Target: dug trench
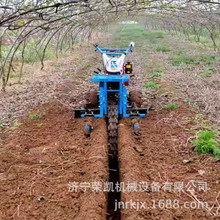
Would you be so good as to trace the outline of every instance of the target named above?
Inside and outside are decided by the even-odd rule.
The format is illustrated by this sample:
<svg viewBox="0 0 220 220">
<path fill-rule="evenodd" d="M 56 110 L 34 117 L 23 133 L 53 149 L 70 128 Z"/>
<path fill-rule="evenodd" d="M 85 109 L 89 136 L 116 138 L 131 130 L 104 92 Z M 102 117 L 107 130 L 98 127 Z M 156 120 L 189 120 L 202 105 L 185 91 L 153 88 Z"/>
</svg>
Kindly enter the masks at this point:
<svg viewBox="0 0 220 220">
<path fill-rule="evenodd" d="M 89 138 L 84 137 L 85 120 L 81 119 L 74 119 L 72 110 L 55 101 L 53 101 L 31 110 L 29 115 L 38 115 L 37 119 L 32 117 L 22 119 L 19 127 L 5 130 L 1 135 L 0 186 L 0 219 L 43 219 L 87 219 L 153 219 L 215 219 L 219 219 L 219 177 L 220 163 L 208 155 L 198 155 L 192 150 L 190 142 L 192 135 L 190 129 L 195 126 L 195 122 L 185 119 L 194 118 L 195 111 L 185 104 L 174 111 L 168 110 L 156 110 L 140 121 L 141 135 L 135 135 L 131 125 L 131 119 L 120 119 L 118 127 L 118 158 L 108 160 L 108 135 L 106 121 L 102 119 L 95 119 L 94 129 Z M 207 191 L 184 192 L 163 192 L 153 192 L 151 185 L 153 181 L 161 184 L 165 182 L 182 182 L 186 184 L 191 180 L 197 182 L 207 182 Z M 126 190 L 107 194 L 102 191 L 97 192 L 85 191 L 79 187 L 76 193 L 70 183 L 83 183 L 100 182 L 123 182 Z M 163 200 L 178 200 L 181 207 L 185 201 L 199 201 L 208 202 L 209 206 L 202 209 L 164 208 L 152 207 L 152 201 Z M 137 210 L 131 207 L 120 209 L 115 213 L 115 200 L 125 202 L 135 201 L 146 202 L 149 208 Z M 127 184 L 143 182 L 148 182 L 149 188 L 145 188 L 134 190 Z"/>
<path fill-rule="evenodd" d="M 120 191 L 115 190 L 116 186 L 120 181 L 119 159 L 118 156 L 118 127 L 117 110 L 117 106 L 109 106 L 108 111 L 108 117 L 106 118 L 108 137 L 108 152 L 109 178 L 108 182 L 113 185 L 113 189 L 108 191 L 107 210 L 107 220 L 120 220 L 121 218 L 121 214 L 120 210 L 115 210 L 115 200 L 120 201 L 121 201 L 121 195 Z"/>
<path fill-rule="evenodd" d="M 120 220 L 121 218 L 121 211 L 119 210 L 116 211 L 115 208 L 115 200 L 120 201 L 121 201 L 121 193 L 116 191 L 111 191 L 108 193 L 107 208 L 107 220 Z M 120 182 L 120 178 L 119 163 L 118 157 L 113 158 L 111 155 L 111 152 L 109 152 L 109 158 L 108 156 L 109 166 L 109 180 L 107 180 L 111 183 L 113 183 L 113 186 L 117 186 L 115 185 Z"/>
</svg>

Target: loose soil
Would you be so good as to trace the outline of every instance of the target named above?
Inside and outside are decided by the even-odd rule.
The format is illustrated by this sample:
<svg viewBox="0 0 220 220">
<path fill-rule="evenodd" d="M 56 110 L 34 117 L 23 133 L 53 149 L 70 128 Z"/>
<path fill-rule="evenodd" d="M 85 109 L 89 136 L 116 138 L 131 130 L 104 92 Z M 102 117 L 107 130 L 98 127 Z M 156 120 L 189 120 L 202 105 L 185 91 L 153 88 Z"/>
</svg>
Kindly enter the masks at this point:
<svg viewBox="0 0 220 220">
<path fill-rule="evenodd" d="M 119 140 L 120 174 L 121 182 L 124 182 L 125 186 L 129 183 L 138 183 L 143 181 L 148 183 L 148 188 L 141 193 L 138 186 L 138 192 L 129 192 L 127 189 L 122 195 L 122 202 L 137 201 L 146 202 L 146 209 L 137 210 L 130 208 L 122 209 L 122 219 L 130 220 L 139 219 L 162 219 L 166 220 L 171 219 L 182 219 L 186 220 L 193 219 L 219 219 L 220 181 L 220 162 L 209 156 L 196 154 L 192 149 L 190 142 L 194 134 L 189 131 L 192 127 L 196 126 L 194 122 L 188 119 L 193 118 L 195 111 L 186 105 L 182 105 L 174 111 L 170 110 L 160 110 L 151 112 L 147 118 L 141 120 L 141 136 L 135 135 L 129 119 L 124 119 L 120 121 L 119 130 Z M 159 208 L 158 204 L 161 199 L 165 204 L 166 200 L 178 200 L 181 207 L 186 202 L 197 201 L 208 202 L 208 209 L 188 209 L 180 208 L 176 209 L 168 208 Z M 190 188 L 184 188 L 184 192 L 174 192 L 173 185 L 176 182 L 183 182 L 185 187 L 191 181 L 195 181 L 195 185 L 199 182 L 207 182 L 207 192 L 195 190 L 192 194 L 186 190 Z M 165 192 L 162 188 L 158 192 L 154 192 L 151 187 L 153 182 L 158 182 L 161 187 L 166 181 L 172 184 L 171 192 Z M 152 199 L 156 201 L 156 209 L 153 209 L 153 203 Z"/>
<path fill-rule="evenodd" d="M 84 129 L 85 123 L 83 119 L 73 119 L 73 112 L 56 101 L 55 100 L 36 108 L 31 111 L 32 114 L 42 114 L 42 118 L 34 119 L 25 118 L 21 121 L 22 125 L 20 127 L 11 129 L 4 132 L 1 137 L 1 143 L 0 152 L 1 156 L 0 165 L 0 219 L 4 220 L 13 219 L 34 219 L 38 220 L 49 219 L 105 219 L 106 213 L 106 196 L 103 192 L 95 193 L 90 191 L 85 193 L 81 188 L 76 192 L 69 192 L 69 183 L 72 182 L 102 182 L 107 181 L 108 177 L 107 165 L 107 141 L 106 124 L 103 119 L 95 120 L 94 129 L 90 138 L 85 138 L 84 133 Z"/>
<path fill-rule="evenodd" d="M 81 220 L 106 219 L 107 214 L 107 195 L 103 192 L 95 193 L 90 191 L 85 193 L 81 190 L 74 192 L 68 192 L 70 182 L 106 182 L 108 178 L 108 154 L 106 121 L 102 119 L 94 119 L 94 129 L 89 138 L 84 137 L 85 119 L 73 119 L 73 109 L 81 107 L 84 103 L 88 91 L 97 87 L 89 82 L 95 65 L 99 65 L 101 60 L 98 54 L 95 54 L 93 48 L 86 45 L 78 48 L 74 48 L 70 56 L 54 61 L 48 61 L 44 70 L 33 76 L 29 74 L 36 71 L 36 66 L 32 67 L 33 71 L 25 74 L 22 85 L 12 85 L 7 93 L 0 95 L 0 118 L 9 126 L 1 131 L 0 152 L 0 219 L 4 220 L 13 219 L 41 220 L 45 219 L 49 220 L 72 219 Z M 188 104 L 184 104 L 183 99 L 190 98 L 196 102 L 203 98 L 200 89 L 183 91 L 185 83 L 189 82 L 191 78 L 185 78 L 180 69 L 172 67 L 167 60 L 168 56 L 159 52 L 145 51 L 140 50 L 129 55 L 134 64 L 135 75 L 132 79 L 130 90 L 142 90 L 143 100 L 143 106 L 148 107 L 152 104 L 155 110 L 149 113 L 148 117 L 140 120 L 141 134 L 136 136 L 133 132 L 130 119 L 121 119 L 119 125 L 119 151 L 120 181 L 125 183 L 147 181 L 150 189 L 143 192 L 126 192 L 121 195 L 122 201 L 139 200 L 152 207 L 152 200 L 179 200 L 181 205 L 187 201 L 203 201 L 209 204 L 208 209 L 148 209 L 137 211 L 133 209 L 123 209 L 121 213 L 122 219 L 130 220 L 141 219 L 184 219 L 220 219 L 220 166 L 219 161 L 208 155 L 198 155 L 192 149 L 191 142 L 197 130 L 204 129 L 195 119 L 199 112 Z M 165 182 L 182 182 L 187 183 L 191 180 L 206 182 L 208 187 L 207 192 L 195 191 L 195 193 L 185 192 L 152 192 L 151 187 L 152 182 L 157 182 L 161 184 Z M 165 76 L 154 80 L 160 84 L 161 89 L 149 88 L 143 88 L 146 82 L 153 79 L 151 72 L 158 67 L 159 71 L 162 65 Z M 213 117 L 219 108 L 214 108 L 213 101 L 207 97 L 211 111 L 207 108 L 205 112 Z M 172 102 L 178 104 L 178 108 L 172 111 L 163 109 L 164 105 Z M 35 119 L 28 118 L 29 114 L 42 116 Z M 19 126 L 13 126 L 14 122 L 23 123 Z M 88 62 L 82 62 L 86 53 Z M 176 80 L 179 84 L 179 89 L 175 90 L 177 86 Z M 197 88 L 197 80 L 193 87 Z M 194 99 L 191 94 L 197 95 Z M 153 45 L 148 43 L 143 46 Z M 219 119 L 213 121 L 218 123 Z M 182 81 L 177 80 L 178 76 Z M 201 106 L 205 105 L 202 101 Z M 102 41 L 104 46 L 106 42 Z M 207 80 L 203 79 L 202 83 Z"/>
</svg>

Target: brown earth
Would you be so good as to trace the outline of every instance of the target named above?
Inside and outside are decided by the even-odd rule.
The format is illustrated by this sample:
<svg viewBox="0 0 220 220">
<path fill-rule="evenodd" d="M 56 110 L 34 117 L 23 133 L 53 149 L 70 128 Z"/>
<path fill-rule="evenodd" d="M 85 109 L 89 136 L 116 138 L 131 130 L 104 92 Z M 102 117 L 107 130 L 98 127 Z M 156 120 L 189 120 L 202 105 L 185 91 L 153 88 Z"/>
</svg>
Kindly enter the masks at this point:
<svg viewBox="0 0 220 220">
<path fill-rule="evenodd" d="M 193 120 L 195 112 L 186 105 L 182 105 L 174 111 L 170 110 L 160 110 L 151 112 L 147 118 L 141 120 L 141 136 L 134 135 L 130 119 L 124 119 L 120 121 L 119 130 L 119 138 L 118 143 L 119 147 L 120 167 L 120 181 L 126 183 L 138 183 L 143 181 L 148 183 L 148 188 L 140 192 L 139 187 L 137 192 L 129 192 L 128 189 L 122 194 L 122 201 L 126 202 L 133 201 L 137 201 L 146 202 L 146 207 L 138 211 L 129 207 L 122 210 L 122 219 L 130 220 L 141 219 L 167 219 L 182 219 L 186 220 L 193 219 L 220 219 L 219 207 L 220 199 L 220 162 L 210 156 L 196 154 L 192 149 L 190 142 L 194 134 L 191 130 L 197 126 Z M 208 202 L 208 208 L 200 209 L 187 209 L 183 207 L 184 202 L 199 201 L 204 202 Z M 152 182 L 158 182 L 162 188 L 164 182 L 168 182 L 172 184 L 171 192 L 166 192 L 161 188 L 158 193 L 153 191 L 152 186 Z M 160 199 L 162 204 L 169 200 L 173 201 L 178 200 L 181 208 L 159 208 L 159 203 Z M 173 184 L 176 182 L 183 182 L 185 187 L 183 192 L 174 192 Z M 198 191 L 198 182 L 207 182 L 207 192 Z M 187 184 L 191 181 L 195 181 L 195 193 L 187 191 L 188 187 Z M 153 209 L 153 200 L 155 200 L 156 209 Z"/>
<path fill-rule="evenodd" d="M 103 192 L 95 193 L 91 191 L 85 193 L 81 188 L 76 192 L 69 191 L 69 183 L 74 182 L 87 182 L 91 183 L 97 181 L 103 182 L 107 180 L 108 176 L 107 167 L 107 141 L 106 124 L 103 119 L 99 119 L 94 122 L 94 130 L 89 138 L 85 138 L 84 133 L 84 129 L 85 123 L 83 119 L 73 119 L 73 112 L 56 101 L 52 101 L 49 103 L 45 104 L 30 111 L 30 114 L 42 114 L 42 117 L 35 119 L 26 118 L 19 121 L 23 124 L 16 128 L 6 130 L 1 134 L 0 161 L 0 220 L 17 219 L 34 219 L 38 220 L 49 219 L 105 219 L 106 213 L 106 196 Z"/>
<path fill-rule="evenodd" d="M 40 71 L 34 78 L 31 73 L 36 71 L 36 66 L 28 67 L 22 85 L 12 85 L 7 94 L 1 94 L 0 115 L 9 127 L 14 120 L 23 124 L 18 127 L 14 126 L 1 131 L 0 151 L 0 219 L 41 219 L 106 219 L 106 195 L 102 192 L 98 193 L 78 191 L 80 192 L 68 192 L 69 182 L 90 182 L 99 181 L 103 183 L 108 180 L 107 157 L 107 139 L 106 124 L 103 119 L 96 119 L 93 131 L 90 138 L 85 138 L 84 133 L 85 123 L 83 119 L 73 119 L 73 109 L 79 107 L 84 103 L 87 91 L 97 87 L 89 82 L 93 74 L 94 64 L 100 64 L 100 57 L 94 53 L 93 48 L 85 45 L 71 51 L 71 55 L 57 61 L 48 61 L 44 71 Z M 131 83 L 130 90 L 141 89 L 145 104 L 153 103 L 156 111 L 150 113 L 146 119 L 141 119 L 141 136 L 136 136 L 133 132 L 130 119 L 120 120 L 119 131 L 120 181 L 125 182 L 132 182 L 147 181 L 150 189 L 143 192 L 128 192 L 122 193 L 122 201 L 137 200 L 146 201 L 148 206 L 152 207 L 152 200 L 158 201 L 162 199 L 167 200 L 179 200 L 181 205 L 187 201 L 207 201 L 209 205 L 208 209 L 168 209 L 153 208 L 137 211 L 130 209 L 122 209 L 122 219 L 211 219 L 219 219 L 220 189 L 220 166 L 218 161 L 208 155 L 198 155 L 191 149 L 191 141 L 197 130 L 203 129 L 195 120 L 195 116 L 198 112 L 179 100 L 186 98 L 175 89 L 175 85 L 167 82 L 171 74 L 164 79 L 158 80 L 161 87 L 159 91 L 152 88 L 143 88 L 145 82 L 152 79 L 144 72 L 152 66 L 144 66 L 147 62 L 155 68 L 155 61 L 164 65 L 164 56 L 158 53 L 140 54 L 134 52 L 131 57 L 134 61 L 135 75 Z M 153 181 L 161 184 L 165 182 L 182 182 L 186 183 L 191 180 L 207 182 L 209 191 L 191 193 L 187 191 L 182 193 L 166 192 L 160 191 L 160 193 L 152 192 L 151 185 Z M 172 101 L 181 106 L 174 111 L 162 110 L 163 106 Z M 29 112 L 31 114 L 42 114 L 42 117 L 35 119 L 28 119 L 28 110 L 35 106 L 37 107 Z M 86 63 L 81 62 L 84 58 L 84 54 L 87 54 Z M 195 94 L 201 94 L 199 88 Z M 19 119 L 22 115 L 23 119 Z"/>
</svg>

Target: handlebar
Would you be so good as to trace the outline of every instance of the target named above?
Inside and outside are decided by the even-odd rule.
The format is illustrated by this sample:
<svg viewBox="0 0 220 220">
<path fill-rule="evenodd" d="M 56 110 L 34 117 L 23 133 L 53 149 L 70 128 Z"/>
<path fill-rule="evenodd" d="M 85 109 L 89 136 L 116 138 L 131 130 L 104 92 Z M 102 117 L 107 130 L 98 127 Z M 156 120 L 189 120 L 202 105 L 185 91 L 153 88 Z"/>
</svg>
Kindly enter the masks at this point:
<svg viewBox="0 0 220 220">
<path fill-rule="evenodd" d="M 134 43 L 132 41 L 131 43 L 128 48 L 129 49 L 118 49 L 104 48 L 100 48 L 98 45 L 94 45 L 97 51 L 101 52 L 99 53 L 101 54 L 105 53 L 110 56 L 122 56 L 120 55 L 125 54 L 125 56 L 128 52 L 132 52 L 132 48 L 134 47 Z M 114 52 L 119 52 L 117 53 L 112 53 Z"/>
</svg>

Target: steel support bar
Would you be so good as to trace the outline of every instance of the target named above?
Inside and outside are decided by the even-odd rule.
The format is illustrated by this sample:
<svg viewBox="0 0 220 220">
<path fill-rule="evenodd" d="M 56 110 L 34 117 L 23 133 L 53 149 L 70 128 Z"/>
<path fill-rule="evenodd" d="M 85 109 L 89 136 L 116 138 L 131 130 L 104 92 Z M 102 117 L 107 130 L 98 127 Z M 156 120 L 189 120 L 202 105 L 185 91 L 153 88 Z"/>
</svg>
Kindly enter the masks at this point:
<svg viewBox="0 0 220 220">
<path fill-rule="evenodd" d="M 127 114 L 127 88 L 126 87 L 122 87 L 122 96 L 123 94 L 122 100 L 123 104 L 122 102 L 123 110 L 123 117 L 129 117 L 129 114 Z"/>
</svg>

